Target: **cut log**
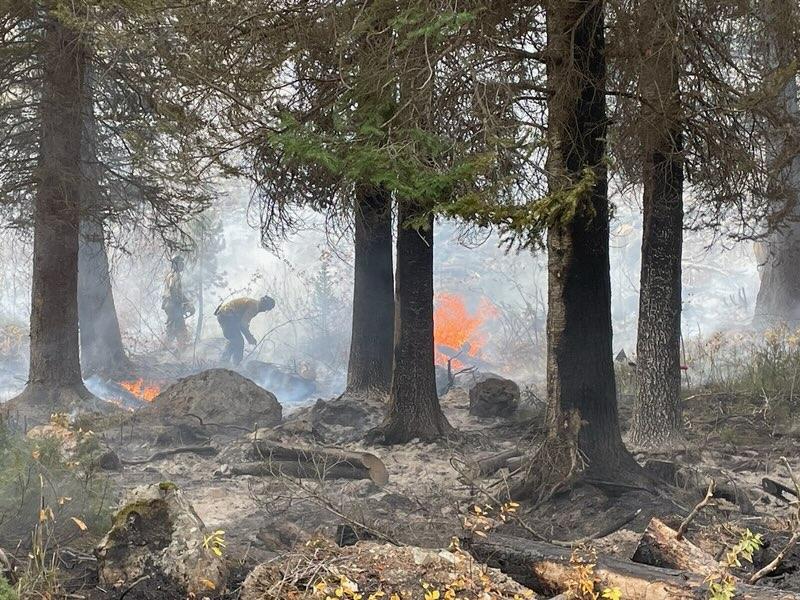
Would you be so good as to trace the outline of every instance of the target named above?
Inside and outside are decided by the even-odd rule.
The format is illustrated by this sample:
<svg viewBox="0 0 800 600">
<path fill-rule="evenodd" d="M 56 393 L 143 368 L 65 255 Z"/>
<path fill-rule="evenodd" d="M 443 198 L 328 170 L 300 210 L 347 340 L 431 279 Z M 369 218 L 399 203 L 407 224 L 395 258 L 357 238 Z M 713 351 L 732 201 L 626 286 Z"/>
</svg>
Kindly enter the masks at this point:
<svg viewBox="0 0 800 600">
<path fill-rule="evenodd" d="M 363 452 L 352 452 L 336 449 L 281 446 L 272 441 L 260 440 L 253 443 L 252 458 L 263 463 L 266 467 L 264 474 L 268 474 L 276 467 L 280 468 L 280 472 L 286 475 L 317 478 L 324 474 L 328 478 L 370 479 L 379 486 L 388 483 L 388 472 L 383 462 L 374 454 Z M 245 468 L 252 470 L 252 465 Z"/>
<path fill-rule="evenodd" d="M 465 540 L 463 544 L 478 561 L 499 569 L 517 581 L 538 593 L 550 596 L 562 593 L 567 590 L 568 581 L 575 578 L 574 569 L 570 562 L 570 550 L 550 544 L 513 537 L 494 535 L 488 538 Z M 676 570 L 664 569 L 622 560 L 599 556 L 594 571 L 599 587 L 619 588 L 625 600 L 697 600 L 708 596 L 708 585 L 703 575 Z M 771 588 L 736 584 L 737 600 L 800 600 L 800 594 L 778 590 Z"/>
<path fill-rule="evenodd" d="M 775 480 L 766 477 L 762 479 L 762 488 L 768 493 L 786 502 L 790 502 L 790 500 L 784 496 L 785 493 L 797 497 L 797 491 Z"/>
<path fill-rule="evenodd" d="M 684 538 L 678 540 L 676 531 L 665 524 L 657 518 L 652 518 L 646 529 L 632 558 L 634 562 L 652 566 L 686 571 L 706 576 L 719 571 L 720 567 L 715 558 Z"/>
</svg>

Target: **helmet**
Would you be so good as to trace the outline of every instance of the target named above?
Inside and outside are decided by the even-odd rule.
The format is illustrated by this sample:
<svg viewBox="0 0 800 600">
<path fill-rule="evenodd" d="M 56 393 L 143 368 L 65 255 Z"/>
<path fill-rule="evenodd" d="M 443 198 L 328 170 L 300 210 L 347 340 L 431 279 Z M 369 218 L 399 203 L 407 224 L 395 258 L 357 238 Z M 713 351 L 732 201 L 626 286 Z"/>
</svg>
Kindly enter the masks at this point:
<svg viewBox="0 0 800 600">
<path fill-rule="evenodd" d="M 273 309 L 275 305 L 275 301 L 271 296 L 265 295 L 260 298 L 259 303 L 261 309 L 265 311 L 269 311 Z"/>
<path fill-rule="evenodd" d="M 182 256 L 178 254 L 174 254 L 176 255 L 171 256 L 170 261 L 173 267 L 181 271 L 185 266 L 185 262 Z"/>
</svg>

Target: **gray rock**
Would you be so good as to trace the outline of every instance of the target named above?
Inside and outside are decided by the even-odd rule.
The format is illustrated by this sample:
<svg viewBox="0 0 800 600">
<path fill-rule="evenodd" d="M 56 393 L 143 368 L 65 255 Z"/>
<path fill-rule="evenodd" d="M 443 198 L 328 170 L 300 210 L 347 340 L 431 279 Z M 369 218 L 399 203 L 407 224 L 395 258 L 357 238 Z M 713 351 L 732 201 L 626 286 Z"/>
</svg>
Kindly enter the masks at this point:
<svg viewBox="0 0 800 600">
<path fill-rule="evenodd" d="M 249 379 L 233 371 L 225 369 L 211 369 L 182 379 L 165 390 L 154 399 L 154 409 L 159 416 L 169 418 L 186 419 L 188 414 L 197 416 L 205 423 L 232 425 L 251 426 L 256 423 L 260 426 L 271 426 L 280 423 L 282 418 L 282 408 L 274 394 L 262 388 Z M 192 419 L 196 425 L 198 420 Z"/>
<path fill-rule="evenodd" d="M 518 410 L 520 399 L 520 390 L 518 385 L 513 381 L 499 377 L 489 377 L 475 384 L 469 391 L 470 407 L 469 411 L 471 415 L 482 417 L 510 417 Z"/>
<path fill-rule="evenodd" d="M 138 487 L 130 491 L 114 517 L 112 527 L 95 549 L 101 581 L 105 584 L 120 587 L 147 576 L 159 581 L 167 581 L 185 593 L 200 596 L 223 590 L 228 572 L 221 557 L 213 552 L 210 544 L 203 543 L 210 533 L 183 494 L 174 484 L 166 482 Z"/>
</svg>

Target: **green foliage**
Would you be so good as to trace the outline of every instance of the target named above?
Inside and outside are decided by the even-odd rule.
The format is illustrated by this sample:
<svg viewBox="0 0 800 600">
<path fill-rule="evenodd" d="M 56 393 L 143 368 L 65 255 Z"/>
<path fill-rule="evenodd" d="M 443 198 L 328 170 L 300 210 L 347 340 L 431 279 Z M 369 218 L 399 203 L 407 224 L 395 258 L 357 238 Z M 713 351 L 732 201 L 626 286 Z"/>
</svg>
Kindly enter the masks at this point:
<svg viewBox="0 0 800 600">
<path fill-rule="evenodd" d="M 737 414 L 759 415 L 773 428 L 787 432 L 797 425 L 796 417 L 800 403 L 800 331 L 793 331 L 783 325 L 764 332 L 737 332 L 726 334 L 718 333 L 702 340 L 694 340 L 687 343 L 687 360 L 691 369 L 693 385 L 704 385 L 703 395 L 721 393 L 728 398 L 727 405 Z M 729 440 L 734 441 L 734 432 L 721 429 L 720 433 Z"/>
<path fill-rule="evenodd" d="M 753 553 L 762 547 L 763 543 L 763 538 L 761 534 L 754 534 L 749 529 L 745 529 L 741 536 L 740 540 L 732 547 L 730 551 L 726 552 L 726 564 L 730 567 L 741 567 L 741 559 L 752 563 L 753 557 Z"/>
<path fill-rule="evenodd" d="M 19 597 L 17 593 L 14 589 L 4 578 L 0 577 L 0 600 L 18 600 Z"/>
<path fill-rule="evenodd" d="M 68 528 L 73 534 L 75 525 L 70 522 L 71 517 L 77 518 L 94 532 L 101 533 L 107 526 L 113 494 L 110 480 L 96 472 L 96 466 L 93 460 L 99 447 L 96 437 L 89 432 L 71 432 L 76 441 L 75 454 L 67 459 L 62 452 L 62 442 L 55 436 L 45 436 L 33 440 L 21 437 L 0 425 L 0 523 L 0 542 L 25 538 L 39 521 L 41 504 L 40 495 L 56 517 L 59 527 Z M 45 485 L 40 489 L 39 481 L 40 475 Z"/>
<path fill-rule="evenodd" d="M 521 237 L 523 246 L 533 245 L 540 241 L 542 235 L 551 226 L 564 226 L 579 217 L 589 220 L 594 216 L 594 208 L 591 202 L 592 191 L 597 182 L 597 174 L 595 169 L 586 167 L 579 178 L 573 185 L 555 191 L 527 204 L 520 205 L 487 202 L 485 197 L 478 195 L 466 195 L 439 207 L 439 212 L 450 217 L 458 218 L 484 227 L 497 226 L 501 233 L 507 236 Z"/>
<path fill-rule="evenodd" d="M 213 552 L 217 557 L 222 557 L 226 545 L 224 536 L 226 531 L 218 529 L 207 535 L 204 535 L 203 546 L 206 550 Z"/>
<path fill-rule="evenodd" d="M 707 580 L 709 585 L 707 600 L 732 600 L 736 595 L 735 581 L 729 570 L 742 566 L 741 559 L 752 563 L 753 555 L 763 544 L 762 534 L 755 534 L 746 528 L 741 534 L 739 541 L 726 553 L 725 561 L 726 571 L 710 576 Z"/>
<path fill-rule="evenodd" d="M 720 581 L 711 581 L 709 584 L 709 591 L 708 600 L 731 600 L 735 597 L 736 591 L 734 581 L 729 577 L 718 580 Z"/>
<path fill-rule="evenodd" d="M 496 167 L 494 154 L 490 152 L 460 153 L 453 157 L 453 145 L 451 141 L 417 128 L 404 130 L 405 139 L 389 143 L 387 133 L 376 124 L 380 121 L 373 115 L 367 117 L 368 125 L 356 125 L 356 132 L 348 134 L 346 128 L 333 132 L 322 131 L 313 124 L 300 124 L 289 115 L 284 115 L 280 132 L 270 135 L 267 141 L 280 150 L 285 159 L 297 163 L 312 163 L 328 172 L 331 177 L 352 182 L 366 183 L 389 190 L 405 200 L 429 206 L 432 211 L 490 223 L 489 209 L 482 204 L 496 193 L 496 186 L 482 190 L 473 185 L 475 181 L 490 174 Z M 409 223 L 408 226 L 419 227 L 420 223 Z M 518 219 L 518 226 L 524 224 L 524 219 Z"/>
<path fill-rule="evenodd" d="M 390 26 L 397 31 L 406 32 L 400 42 L 400 48 L 407 48 L 422 37 L 429 43 L 440 43 L 448 38 L 457 34 L 462 28 L 475 20 L 477 15 L 466 11 L 457 12 L 450 10 L 443 11 L 431 18 L 431 14 L 419 7 L 413 6 L 404 10 L 396 17 L 390 21 Z"/>
<path fill-rule="evenodd" d="M 541 231 L 542 212 L 549 216 L 554 204 L 568 214 L 572 209 L 563 203 L 579 203 L 579 190 L 546 199 L 531 208 L 502 203 L 520 177 L 512 165 L 521 164 L 529 153 L 525 134 L 513 114 L 513 104 L 505 93 L 475 91 L 485 84 L 465 72 L 464 65 L 485 58 L 486 49 L 476 44 L 472 34 L 481 29 L 481 14 L 492 9 L 492 3 L 474 2 L 455 11 L 445 3 L 414 1 L 398 4 L 381 0 L 356 9 L 344 2 L 319 19 L 334 24 L 324 50 L 317 47 L 317 39 L 292 39 L 286 42 L 301 56 L 287 67 L 301 82 L 291 102 L 283 98 L 273 103 L 275 124 L 259 137 L 256 167 L 270 218 L 285 218 L 288 205 L 302 204 L 341 215 L 351 214 L 353 186 L 366 184 L 389 191 L 397 201 L 413 204 L 417 218 L 402 225 L 417 229 L 426 227 L 431 215 L 446 215 L 483 226 L 502 224 L 511 236 L 532 228 Z"/>
</svg>

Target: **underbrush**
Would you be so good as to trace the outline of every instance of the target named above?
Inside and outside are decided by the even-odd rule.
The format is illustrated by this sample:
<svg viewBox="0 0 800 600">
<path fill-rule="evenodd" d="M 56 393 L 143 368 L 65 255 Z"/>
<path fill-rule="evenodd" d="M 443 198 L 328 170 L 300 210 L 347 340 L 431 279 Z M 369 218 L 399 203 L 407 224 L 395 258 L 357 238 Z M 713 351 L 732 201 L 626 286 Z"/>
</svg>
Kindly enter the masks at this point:
<svg viewBox="0 0 800 600">
<path fill-rule="evenodd" d="M 100 447 L 93 433 L 62 428 L 76 443 L 69 456 L 64 455 L 64 439 L 54 435 L 31 439 L 11 430 L 5 423 L 0 423 L 0 548 L 14 557 L 15 568 L 7 575 L 13 592 L 22 597 L 53 597 L 61 591 L 61 569 L 63 552 L 86 554 L 96 540 L 107 528 L 110 521 L 110 505 L 113 498 L 110 480 L 97 470 L 93 458 Z M 0 586 L 0 600 L 16 597 L 7 590 Z"/>
<path fill-rule="evenodd" d="M 800 427 L 798 417 L 800 406 L 800 330 L 793 331 L 784 325 L 762 332 L 748 330 L 719 332 L 707 337 L 687 340 L 681 351 L 681 361 L 687 368 L 681 375 L 683 397 L 689 404 L 687 410 L 694 414 L 712 412 L 744 415 L 761 420 L 770 430 L 788 432 Z M 636 366 L 626 360 L 615 363 L 617 389 L 622 417 L 626 415 L 636 391 Z M 723 426 L 720 431 L 723 437 L 730 433 Z"/>
</svg>

